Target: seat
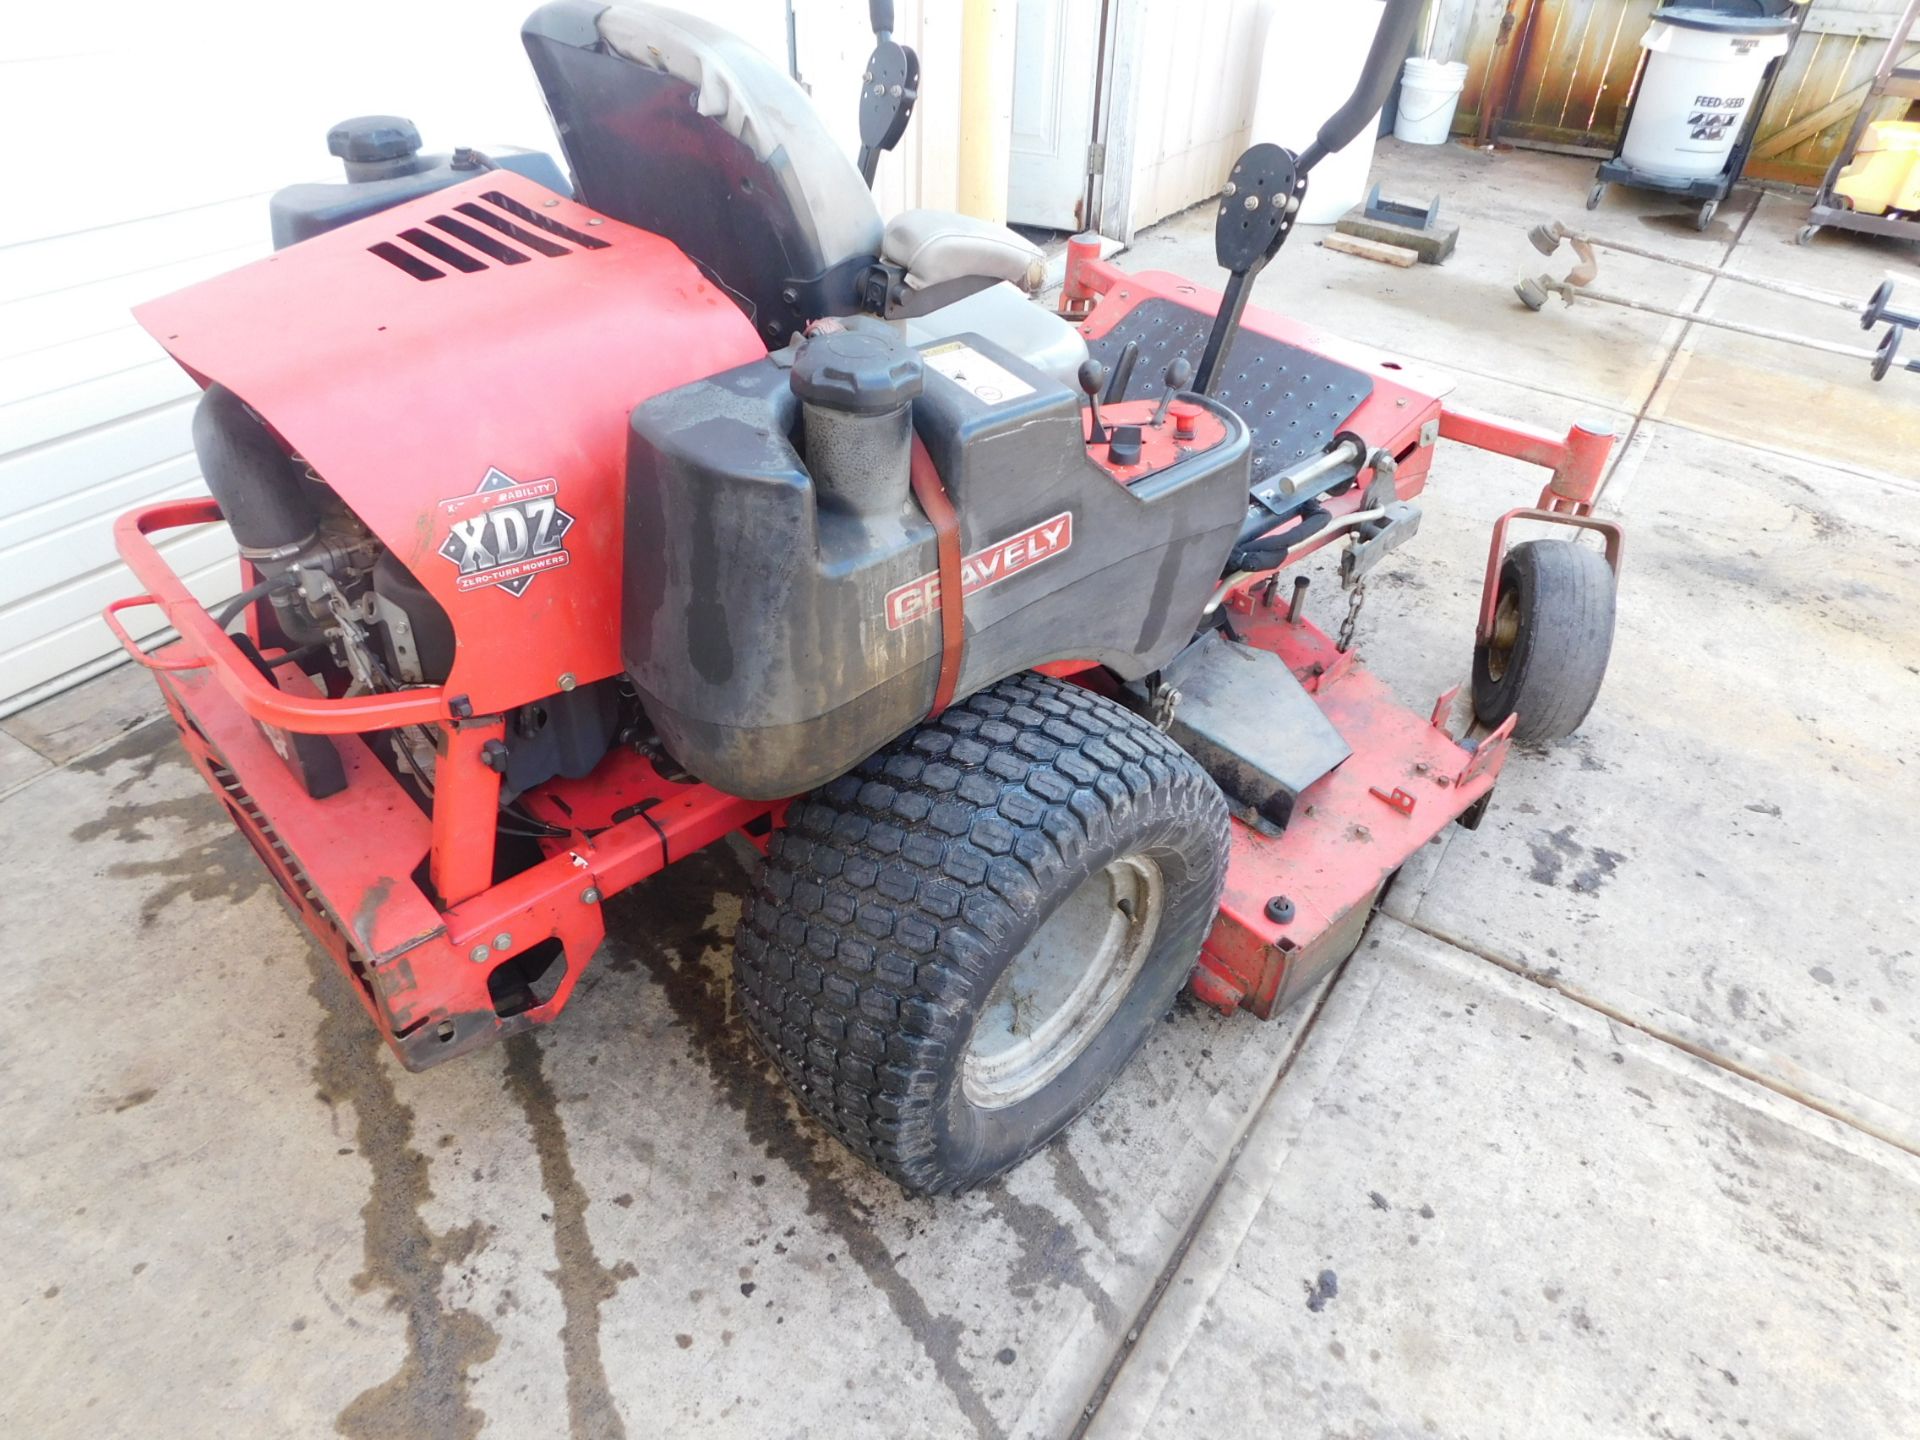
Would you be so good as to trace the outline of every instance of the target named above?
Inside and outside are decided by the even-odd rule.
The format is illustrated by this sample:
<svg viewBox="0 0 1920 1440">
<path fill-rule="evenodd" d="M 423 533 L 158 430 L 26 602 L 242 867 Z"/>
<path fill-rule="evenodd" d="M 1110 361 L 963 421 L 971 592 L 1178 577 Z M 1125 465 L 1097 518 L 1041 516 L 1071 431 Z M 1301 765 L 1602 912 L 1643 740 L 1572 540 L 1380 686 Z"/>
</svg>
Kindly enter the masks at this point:
<svg viewBox="0 0 1920 1440">
<path fill-rule="evenodd" d="M 905 270 L 905 285 L 919 299 L 931 300 L 934 305 L 949 303 L 982 286 L 968 282 L 1011 282 L 1031 295 L 1044 283 L 1045 263 L 1040 250 L 1003 225 L 957 213 L 916 208 L 902 213 L 886 224 L 882 239 L 881 257 Z M 915 308 L 900 313 L 923 314 L 925 309 Z"/>
<path fill-rule="evenodd" d="M 554 0 L 529 16 L 522 34 L 584 204 L 673 241 L 744 310 L 771 347 L 818 317 L 867 311 L 901 317 L 926 312 L 1004 279 L 1036 289 L 1042 272 L 1039 252 L 1004 226 L 934 211 L 909 211 L 886 228 L 855 166 L 833 141 L 806 94 L 748 43 L 706 20 L 652 4 Z"/>
</svg>

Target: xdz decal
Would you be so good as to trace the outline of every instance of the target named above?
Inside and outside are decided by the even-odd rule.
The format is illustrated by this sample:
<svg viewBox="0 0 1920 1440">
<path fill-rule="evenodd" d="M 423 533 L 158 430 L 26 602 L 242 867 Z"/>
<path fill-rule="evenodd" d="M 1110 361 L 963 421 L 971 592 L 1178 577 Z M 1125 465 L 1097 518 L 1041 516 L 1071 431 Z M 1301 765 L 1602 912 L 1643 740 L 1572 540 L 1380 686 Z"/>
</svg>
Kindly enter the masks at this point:
<svg viewBox="0 0 1920 1440">
<path fill-rule="evenodd" d="M 962 564 L 962 596 L 970 595 L 1067 550 L 1072 544 L 1072 513 L 1063 512 L 964 557 Z M 942 594 L 937 570 L 894 588 L 885 598 L 886 625 L 894 631 L 939 611 Z"/>
<path fill-rule="evenodd" d="M 456 517 L 438 553 L 458 567 L 457 589 L 464 592 L 495 585 L 518 598 L 538 573 L 567 565 L 571 558 L 563 542 L 575 519 L 556 504 L 557 482 L 552 478 L 520 483 L 496 468 L 490 468 L 474 493 L 441 502 L 442 510 Z"/>
</svg>

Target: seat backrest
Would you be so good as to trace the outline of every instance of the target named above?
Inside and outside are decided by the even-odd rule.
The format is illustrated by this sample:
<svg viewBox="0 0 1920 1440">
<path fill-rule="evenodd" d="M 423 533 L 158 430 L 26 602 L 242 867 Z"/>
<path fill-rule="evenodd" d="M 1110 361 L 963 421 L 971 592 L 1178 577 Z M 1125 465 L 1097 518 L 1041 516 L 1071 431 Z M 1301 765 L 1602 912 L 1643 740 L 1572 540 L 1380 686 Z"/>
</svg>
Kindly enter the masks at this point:
<svg viewBox="0 0 1920 1440">
<path fill-rule="evenodd" d="M 833 272 L 872 261 L 881 251 L 883 225 L 857 169 L 832 141 L 804 92 L 749 44 L 705 20 L 651 4 L 555 0 L 529 16 L 522 33 L 583 204 L 673 241 L 752 318 L 764 341 L 776 346 L 821 311 L 817 285 Z"/>
</svg>

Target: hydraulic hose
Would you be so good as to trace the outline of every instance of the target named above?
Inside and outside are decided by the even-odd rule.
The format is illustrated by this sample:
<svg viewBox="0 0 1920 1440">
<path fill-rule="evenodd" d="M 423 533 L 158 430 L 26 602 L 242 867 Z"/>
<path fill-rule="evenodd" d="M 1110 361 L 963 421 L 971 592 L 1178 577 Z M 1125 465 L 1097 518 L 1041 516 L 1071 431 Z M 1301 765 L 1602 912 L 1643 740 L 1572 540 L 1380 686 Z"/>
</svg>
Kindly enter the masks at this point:
<svg viewBox="0 0 1920 1440">
<path fill-rule="evenodd" d="M 1287 528 L 1238 545 L 1230 554 L 1227 564 L 1228 571 L 1255 571 L 1275 568 L 1282 564 L 1291 547 L 1325 530 L 1330 518 L 1329 512 L 1316 502 L 1301 511 Z"/>
</svg>

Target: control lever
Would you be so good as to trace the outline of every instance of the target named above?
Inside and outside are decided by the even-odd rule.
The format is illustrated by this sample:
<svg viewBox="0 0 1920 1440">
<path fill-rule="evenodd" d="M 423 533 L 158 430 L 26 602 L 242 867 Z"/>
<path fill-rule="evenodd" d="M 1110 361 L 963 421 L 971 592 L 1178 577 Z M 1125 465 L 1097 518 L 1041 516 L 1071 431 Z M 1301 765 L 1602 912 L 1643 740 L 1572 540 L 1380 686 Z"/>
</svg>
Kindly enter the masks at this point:
<svg viewBox="0 0 1920 1440">
<path fill-rule="evenodd" d="M 1106 390 L 1104 398 L 1107 403 L 1111 404 L 1123 401 L 1139 354 L 1139 342 L 1130 340 L 1125 344 L 1114 368 L 1111 381 Z"/>
<path fill-rule="evenodd" d="M 869 0 L 870 21 L 877 42 L 863 73 L 859 114 L 860 150 L 857 163 L 863 181 L 871 188 L 881 154 L 895 147 L 906 129 L 918 95 L 920 68 L 916 51 L 893 40 L 894 8 L 890 0 Z"/>
<path fill-rule="evenodd" d="M 1387 0 L 1361 75 L 1347 101 L 1320 128 L 1314 139 L 1298 155 L 1269 143 L 1254 144 L 1237 159 L 1223 193 L 1216 219 L 1216 259 L 1230 275 L 1198 368 L 1197 392 L 1210 394 L 1238 330 L 1254 276 L 1275 256 L 1290 230 L 1306 189 L 1308 173 L 1321 161 L 1356 138 L 1380 110 L 1410 48 L 1414 30 L 1427 7 L 1423 0 Z"/>
<path fill-rule="evenodd" d="M 1167 369 L 1164 376 L 1165 390 L 1151 418 L 1150 428 L 1158 429 L 1164 424 L 1169 408 L 1179 393 L 1185 390 L 1192 380 L 1194 366 L 1183 356 L 1176 356 Z"/>
<path fill-rule="evenodd" d="M 1098 360 L 1090 358 L 1079 367 L 1077 377 L 1080 388 L 1087 397 L 1092 412 L 1092 421 L 1088 444 L 1106 444 L 1110 438 L 1102 423 L 1099 410 L 1099 395 L 1106 376 L 1106 369 Z"/>
<path fill-rule="evenodd" d="M 1219 203 L 1215 231 L 1216 259 L 1230 274 L 1199 364 L 1195 389 L 1202 394 L 1210 394 L 1236 334 L 1256 275 L 1276 254 L 1290 232 L 1307 184 L 1292 153 L 1270 142 L 1253 145 L 1236 161 Z"/>
</svg>

